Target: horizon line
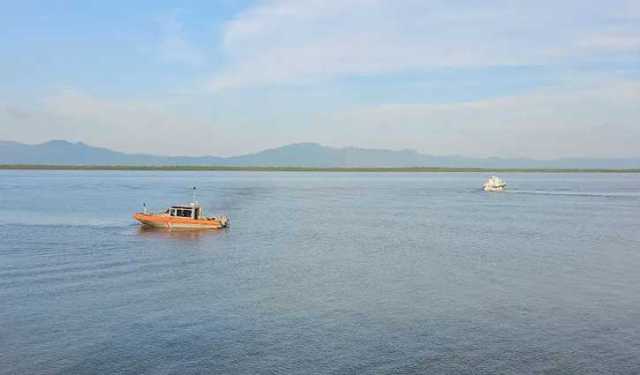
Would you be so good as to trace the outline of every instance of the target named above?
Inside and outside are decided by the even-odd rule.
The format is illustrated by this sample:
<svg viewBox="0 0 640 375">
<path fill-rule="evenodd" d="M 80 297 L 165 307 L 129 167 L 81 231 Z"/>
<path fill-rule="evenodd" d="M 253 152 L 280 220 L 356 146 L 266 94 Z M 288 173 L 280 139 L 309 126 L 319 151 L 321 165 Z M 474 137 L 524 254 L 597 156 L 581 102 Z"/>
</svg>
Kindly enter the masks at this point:
<svg viewBox="0 0 640 375">
<path fill-rule="evenodd" d="M 45 171 L 49 170 L 70 171 L 168 171 L 218 171 L 291 172 L 368 172 L 391 173 L 403 172 L 424 173 L 442 173 L 453 172 L 460 173 L 493 172 L 516 173 L 640 173 L 640 169 L 634 168 L 514 168 L 488 168 L 466 167 L 310 167 L 288 166 L 216 166 L 194 165 L 182 165 L 178 166 L 162 165 L 59 165 L 37 164 L 0 164 L 0 170 L 30 170 Z"/>
</svg>

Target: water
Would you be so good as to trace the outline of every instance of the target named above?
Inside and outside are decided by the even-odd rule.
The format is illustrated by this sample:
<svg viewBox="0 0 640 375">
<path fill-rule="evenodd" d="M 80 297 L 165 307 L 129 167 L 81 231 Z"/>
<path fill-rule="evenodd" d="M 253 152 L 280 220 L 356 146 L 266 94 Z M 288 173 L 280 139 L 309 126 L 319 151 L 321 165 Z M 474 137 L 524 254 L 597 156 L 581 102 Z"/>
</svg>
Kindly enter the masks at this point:
<svg viewBox="0 0 640 375">
<path fill-rule="evenodd" d="M 504 174 L 510 192 L 489 194 L 478 190 L 487 175 L 470 173 L 402 174 L 204 172 L 76 172 L 0 171 L 0 374 L 174 373 L 265 374 L 525 374 L 637 374 L 640 370 L 640 174 Z M 217 232 L 142 231 L 130 216 L 145 203 L 155 209 L 191 199 L 190 186 L 199 187 L 199 199 L 209 214 L 224 213 L 231 217 L 231 228 Z"/>
</svg>

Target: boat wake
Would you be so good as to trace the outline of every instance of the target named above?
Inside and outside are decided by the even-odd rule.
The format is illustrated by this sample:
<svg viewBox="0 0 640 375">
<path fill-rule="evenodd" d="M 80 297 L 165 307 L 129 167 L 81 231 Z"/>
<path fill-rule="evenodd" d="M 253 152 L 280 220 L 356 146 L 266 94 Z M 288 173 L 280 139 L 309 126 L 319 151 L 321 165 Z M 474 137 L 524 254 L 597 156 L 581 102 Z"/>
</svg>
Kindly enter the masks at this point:
<svg viewBox="0 0 640 375">
<path fill-rule="evenodd" d="M 506 193 L 511 194 L 517 194 L 540 195 L 557 196 L 580 197 L 591 197 L 614 198 L 625 198 L 640 199 L 640 192 L 588 192 L 566 191 L 559 191 L 537 190 L 510 190 Z"/>
</svg>

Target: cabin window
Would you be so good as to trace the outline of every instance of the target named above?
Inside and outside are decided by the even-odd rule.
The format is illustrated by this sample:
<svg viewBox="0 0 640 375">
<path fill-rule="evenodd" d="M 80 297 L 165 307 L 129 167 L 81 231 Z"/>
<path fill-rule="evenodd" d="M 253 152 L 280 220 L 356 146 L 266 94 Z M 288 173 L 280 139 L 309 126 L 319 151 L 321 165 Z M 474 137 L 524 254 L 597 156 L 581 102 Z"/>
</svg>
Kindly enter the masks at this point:
<svg viewBox="0 0 640 375">
<path fill-rule="evenodd" d="M 189 209 L 178 209 L 177 212 L 177 216 L 182 217 L 191 217 L 191 210 Z"/>
<path fill-rule="evenodd" d="M 166 212 L 169 212 L 171 216 L 183 217 L 190 218 L 192 217 L 193 210 L 189 208 L 172 208 Z M 198 211 L 196 211 L 196 216 L 197 218 Z"/>
</svg>

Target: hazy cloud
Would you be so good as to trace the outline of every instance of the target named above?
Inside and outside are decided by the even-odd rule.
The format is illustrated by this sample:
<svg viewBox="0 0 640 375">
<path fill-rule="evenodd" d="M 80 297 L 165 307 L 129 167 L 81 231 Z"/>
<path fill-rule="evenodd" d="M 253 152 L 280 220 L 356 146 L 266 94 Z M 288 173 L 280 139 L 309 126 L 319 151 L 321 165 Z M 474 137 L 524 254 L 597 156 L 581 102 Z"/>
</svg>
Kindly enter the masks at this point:
<svg viewBox="0 0 640 375">
<path fill-rule="evenodd" d="M 434 154 L 455 154 L 481 156 L 516 156 L 546 158 L 577 156 L 635 157 L 639 154 L 637 144 L 640 137 L 640 82 L 615 82 L 597 84 L 579 89 L 551 88 L 515 96 L 442 105 L 418 104 L 399 104 L 368 107 L 318 117 L 318 122 L 324 124 L 333 123 L 331 137 L 322 138 L 322 134 L 316 135 L 328 142 L 340 145 L 343 139 L 357 139 L 358 134 L 369 134 L 358 146 L 403 148 L 408 147 Z"/>
<path fill-rule="evenodd" d="M 185 34 L 184 26 L 179 20 L 177 15 L 162 17 L 159 21 L 161 28 L 161 38 L 159 46 L 159 55 L 162 60 L 168 63 L 173 63 L 191 66 L 202 66 L 205 62 L 204 53 L 194 44 L 189 42 Z"/>
<path fill-rule="evenodd" d="M 4 109 L 5 113 L 11 118 L 15 119 L 16 120 L 21 120 L 29 118 L 33 115 L 31 112 L 16 107 L 10 106 L 6 106 Z"/>
<path fill-rule="evenodd" d="M 122 151 L 176 155 L 229 154 L 237 151 L 245 139 L 230 131 L 239 124 L 228 121 L 222 122 L 173 108 L 155 100 L 148 101 L 99 97 L 78 90 L 66 89 L 46 96 L 36 105 L 28 110 L 29 116 L 17 116 L 7 111 L 0 111 L 0 140 L 12 140 L 29 143 L 36 143 L 56 139 L 64 139 L 84 142 L 95 145 L 115 148 Z"/>
<path fill-rule="evenodd" d="M 100 98 L 73 90 L 66 90 L 47 97 L 41 107 L 30 110 L 31 115 L 17 120 L 5 111 L 0 111 L 0 122 L 8 124 L 2 131 L 0 138 L 31 142 L 45 141 L 54 138 L 76 140 L 126 151 L 179 155 L 228 155 L 254 151 L 295 141 L 314 141 L 336 146 L 352 146 L 401 149 L 408 148 L 439 155 L 493 156 L 550 158 L 575 156 L 604 157 L 636 157 L 640 128 L 640 82 L 602 82 L 579 88 L 554 87 L 514 96 L 447 104 L 391 104 L 359 107 L 352 110 L 311 114 L 284 113 L 243 123 L 214 119 L 175 110 L 157 103 Z M 274 130 L 278 123 L 296 123 L 306 125 L 287 128 L 286 135 Z"/>
</svg>

